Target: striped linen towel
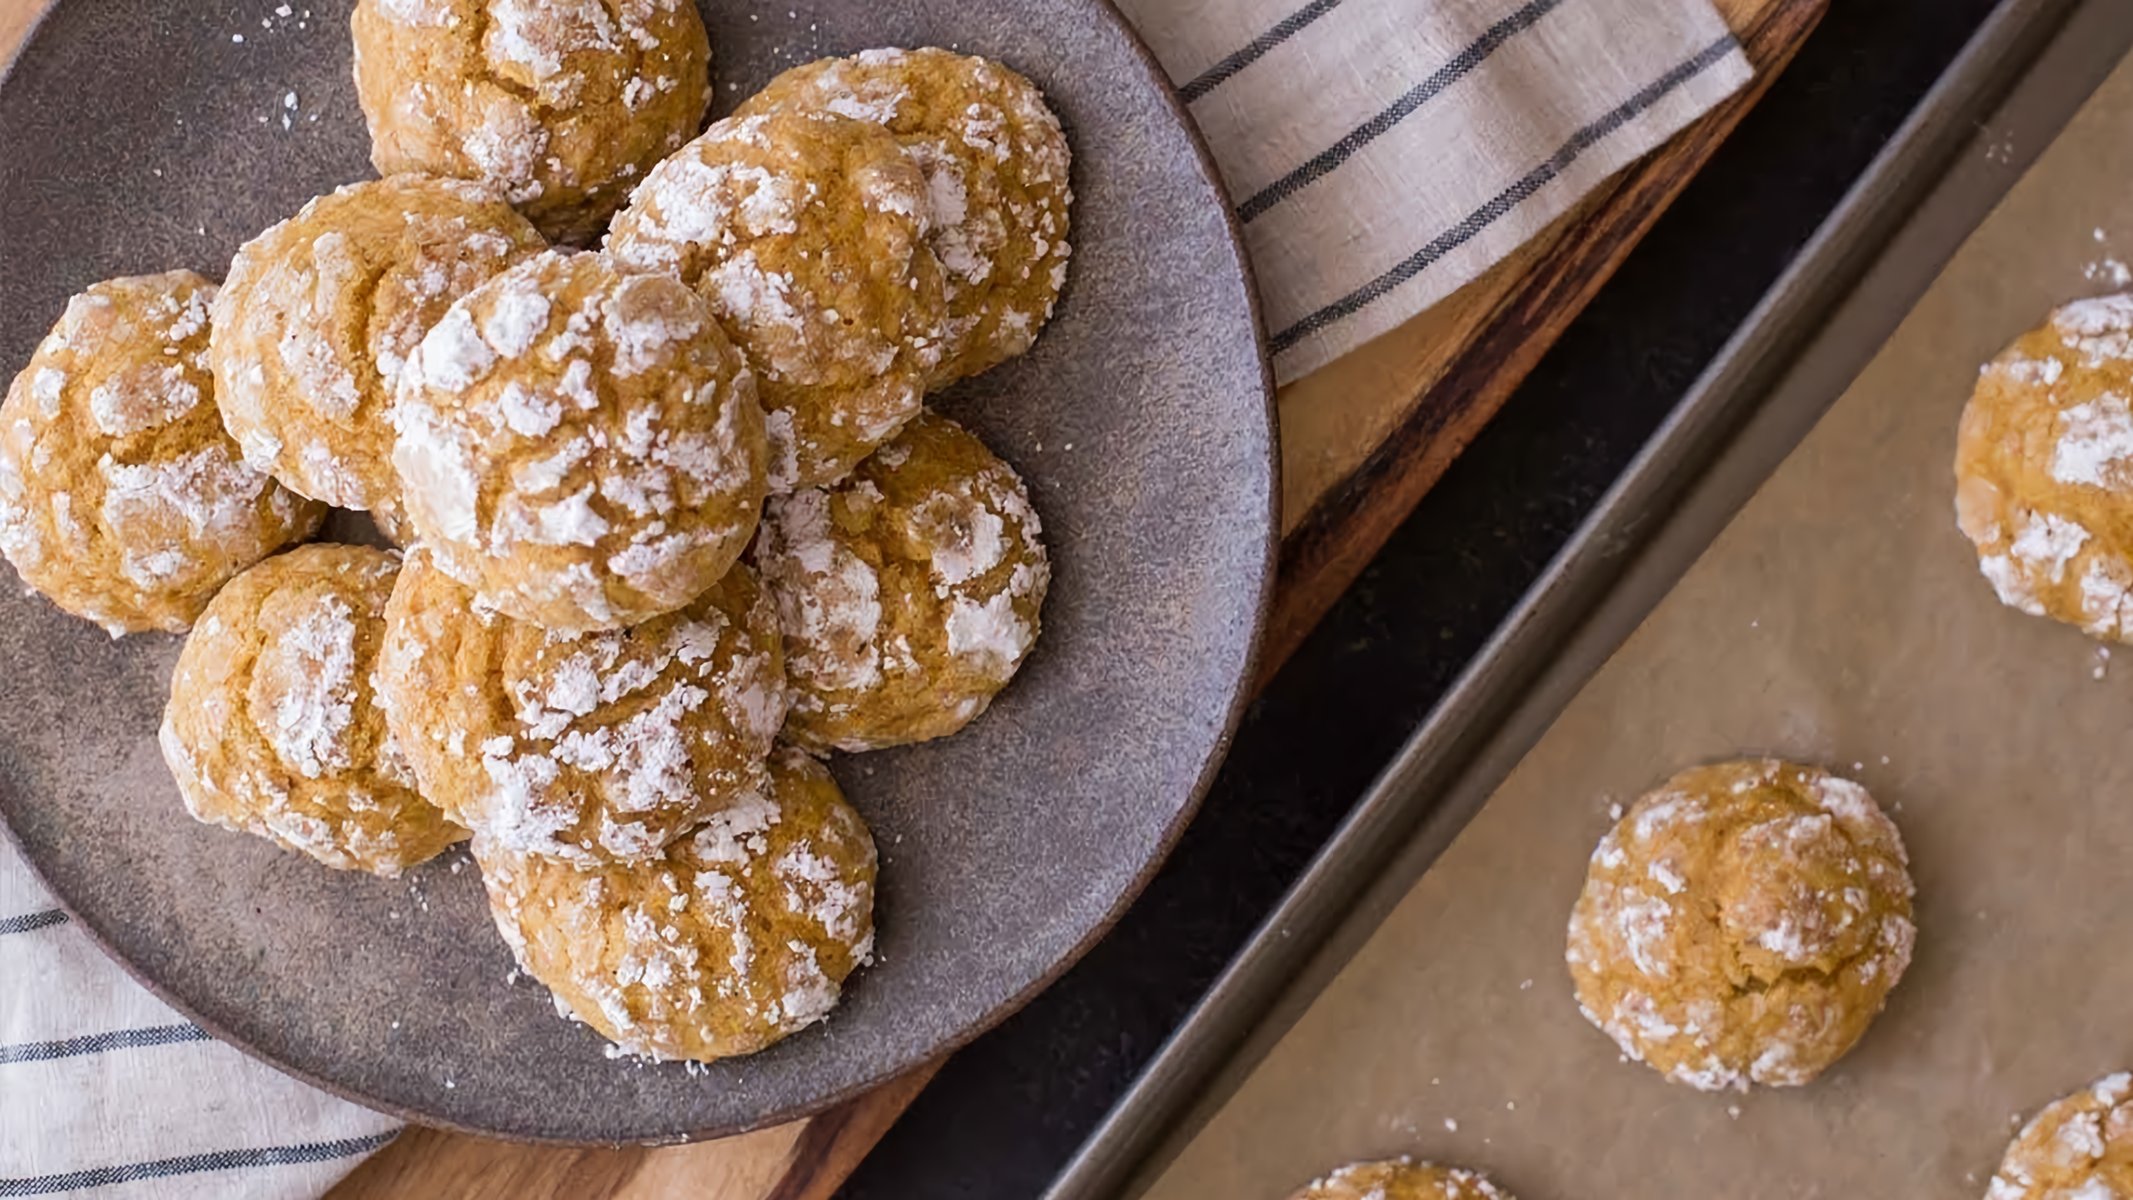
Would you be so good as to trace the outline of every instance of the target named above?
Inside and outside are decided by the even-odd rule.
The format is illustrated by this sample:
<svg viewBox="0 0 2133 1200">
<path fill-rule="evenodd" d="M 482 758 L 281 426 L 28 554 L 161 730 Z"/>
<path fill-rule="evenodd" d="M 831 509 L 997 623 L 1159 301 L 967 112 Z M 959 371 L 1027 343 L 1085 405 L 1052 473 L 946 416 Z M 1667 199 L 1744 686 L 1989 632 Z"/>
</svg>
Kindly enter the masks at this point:
<svg viewBox="0 0 2133 1200">
<path fill-rule="evenodd" d="M 1574 205 L 1589 190 L 1743 85 L 1751 70 L 1708 0 L 1122 0 L 1202 125 L 1235 201 L 1258 274 L 1280 379 L 1296 379 L 1399 324 L 1475 277 Z M 68 1194 L 118 1198 L 288 1198 L 317 1196 L 398 1130 L 394 1122 L 309 1089 L 218 1043 L 135 985 L 65 918 L 0 838 L 0 1197 Z"/>
<path fill-rule="evenodd" d="M 259 1200 L 319 1196 L 364 1157 L 397 1134 L 398 1122 L 318 1092 L 218 1042 L 154 998 L 107 958 L 51 900 L 5 838 L 0 838 L 0 1197 L 64 1195 L 113 1200 Z"/>
<path fill-rule="evenodd" d="M 1278 379 L 1298 379 L 1404 322 L 1473 279 L 1574 206 L 1588 191 L 1743 86 L 1753 70 L 1709 0 L 1120 0 L 1191 107 L 1231 191 L 1258 278 Z"/>
</svg>

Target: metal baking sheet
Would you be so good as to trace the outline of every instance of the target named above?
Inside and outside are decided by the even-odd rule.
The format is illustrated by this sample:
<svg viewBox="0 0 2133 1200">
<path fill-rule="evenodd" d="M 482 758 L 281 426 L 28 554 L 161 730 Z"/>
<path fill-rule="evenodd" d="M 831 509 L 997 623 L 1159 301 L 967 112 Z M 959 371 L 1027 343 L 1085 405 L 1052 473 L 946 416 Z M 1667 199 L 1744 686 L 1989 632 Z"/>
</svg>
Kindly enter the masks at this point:
<svg viewBox="0 0 2133 1200">
<path fill-rule="evenodd" d="M 2106 289 L 2112 256 L 2133 258 L 2133 66 L 2095 90 L 2133 44 L 2133 5 L 2012 0 L 1997 14 L 1205 1001 L 1048 1195 L 1054 1200 L 1113 1195 L 1274 1197 L 1341 1160 L 1404 1152 L 1486 1166 L 1528 1196 L 1961 1194 L 1983 1187 L 2015 1114 L 2133 1060 L 2133 1032 L 2112 1000 L 2133 991 L 2133 968 L 2098 950 L 2133 943 L 2133 905 L 2119 868 L 2133 849 L 2133 808 L 2109 803 L 2133 778 L 2107 751 L 2133 716 L 2133 655 L 2114 674 L 2080 634 L 1999 608 L 1948 515 L 1954 422 L 1978 365 L 2057 302 Z M 1919 962 L 1866 1044 L 1815 1088 L 1728 1100 L 1691 1093 L 1630 1065 L 1577 1015 L 1560 961 L 1563 922 L 1607 810 L 1685 764 L 1745 751 L 1785 753 L 1854 772 L 1895 806 L 1916 858 L 1923 932 Z"/>
</svg>

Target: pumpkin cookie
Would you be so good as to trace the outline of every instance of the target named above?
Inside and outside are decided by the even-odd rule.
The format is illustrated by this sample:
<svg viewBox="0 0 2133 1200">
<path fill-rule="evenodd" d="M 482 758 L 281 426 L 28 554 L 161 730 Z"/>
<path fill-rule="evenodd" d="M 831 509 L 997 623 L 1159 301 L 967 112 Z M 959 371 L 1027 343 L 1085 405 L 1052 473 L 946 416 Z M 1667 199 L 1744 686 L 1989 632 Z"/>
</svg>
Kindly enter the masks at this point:
<svg viewBox="0 0 2133 1200">
<path fill-rule="evenodd" d="M 382 635 L 382 614 L 399 566 L 395 555 L 366 547 L 320 544 L 272 557 L 239 575 L 215 597 L 188 638 L 179 659 L 158 740 L 188 809 L 199 820 L 264 837 L 333 867 L 393 876 L 467 836 L 418 795 L 413 777 L 374 701 L 372 673 Z"/>
<path fill-rule="evenodd" d="M 736 566 L 691 605 L 625 631 L 572 635 L 554 633 L 495 612 L 435 567 L 430 546 L 410 552 L 388 605 L 377 682 L 391 728 L 406 752 L 425 795 L 499 850 L 544 855 L 588 864 L 653 859 L 684 830 L 761 790 L 768 754 L 787 707 L 780 638 L 769 602 L 747 567 Z"/>
<path fill-rule="evenodd" d="M 1018 475 L 971 434 L 944 417 L 927 412 L 831 491 L 808 489 L 769 502 L 756 557 L 776 602 L 795 696 L 786 736 L 804 746 L 861 752 L 953 734 L 979 715 L 1013 675 L 1034 644 L 1050 573 L 1039 521 Z"/>
<path fill-rule="evenodd" d="M 753 538 L 765 489 L 763 418 L 751 376 L 699 297 L 669 275 L 625 275 L 599 255 L 547 252 L 496 277 L 451 306 L 404 368 L 395 414 L 398 436 L 393 453 L 407 521 L 435 552 L 437 565 L 507 615 L 565 632 L 625 627 L 687 606 L 722 576 Z"/>
<path fill-rule="evenodd" d="M 886 49 L 812 63 L 784 72 L 738 110 L 741 115 L 779 111 L 824 111 L 883 125 L 901 142 L 925 174 L 934 215 L 929 241 L 945 271 L 948 349 L 933 379 L 936 388 L 980 372 L 1027 351 L 1054 309 L 1066 277 L 1069 257 L 1070 153 L 1061 125 L 1034 83 L 996 62 L 936 48 Z"/>
<path fill-rule="evenodd" d="M 647 864 L 592 869 L 511 853 L 482 838 L 474 845 L 498 928 L 525 971 L 548 986 L 573 1014 L 628 1052 L 663 1059 L 711 1060 L 754 1053 L 829 1015 L 848 976 L 871 956 L 876 853 L 869 831 L 821 765 L 789 748 L 771 758 L 768 789 L 731 806 Z"/>
<path fill-rule="evenodd" d="M 400 489 L 389 462 L 392 437 L 388 414 L 397 377 L 422 337 L 458 297 L 545 245 L 536 230 L 491 191 L 464 181 L 404 176 L 350 185 L 318 199 L 240 248 L 215 307 L 212 357 L 223 420 L 251 464 L 300 494 L 346 509 L 392 510 Z"/>
<path fill-rule="evenodd" d="M 1691 768 L 1640 799 L 1598 845 L 1570 922 L 1567 956 L 1581 1010 L 1628 1055 L 1698 1090 L 1806 1084 L 1851 1049 L 1908 966 L 1915 935 L 1905 853 L 1897 830 L 1862 787 L 1817 770 L 1768 759 Z"/>
<path fill-rule="evenodd" d="M 308 536 L 324 517 L 324 507 L 294 495 L 245 462 L 217 412 L 207 350 L 214 285 L 190 271 L 109 280 L 75 296 L 0 403 L 0 549 L 26 582 L 67 611 L 97 622 L 114 635 L 152 629 L 183 632 L 229 578 L 280 547 Z"/>
<path fill-rule="evenodd" d="M 607 244 L 610 254 L 636 269 L 675 271 L 703 295 L 756 371 L 768 423 L 772 492 L 834 483 L 918 413 L 927 381 L 940 362 L 945 309 L 940 265 L 925 241 L 931 209 L 923 175 L 893 138 L 874 125 L 827 114 L 780 113 L 722 121 L 653 171 L 615 222 Z"/>
<path fill-rule="evenodd" d="M 1981 569 L 2005 605 L 2074 625 L 2097 638 L 2133 643 L 2133 406 L 2133 294 L 2079 301 L 2055 311 L 2043 327 L 2024 335 L 1984 369 L 1960 422 L 1955 468 L 1957 521 L 1976 547 Z"/>
<path fill-rule="evenodd" d="M 697 132 L 711 97 L 709 41 L 697 7 L 687 0 L 359 0 L 352 17 L 357 95 L 371 131 L 373 163 L 382 174 L 413 171 L 488 181 L 550 237 L 571 244 L 589 244 L 643 173 Z"/>
<path fill-rule="evenodd" d="M 1353 1164 L 1330 1173 L 1294 1194 L 1290 1200 L 1512 1200 L 1511 1196 L 1477 1172 L 1417 1162 L 1403 1156 L 1393 1160 Z"/>
<path fill-rule="evenodd" d="M 2133 1074 L 2119 1072 L 2046 1107 L 2023 1128 L 2008 1148 L 2002 1165 L 1988 1187 L 1985 1200 L 2112 1200 L 2133 1196 Z"/>
</svg>

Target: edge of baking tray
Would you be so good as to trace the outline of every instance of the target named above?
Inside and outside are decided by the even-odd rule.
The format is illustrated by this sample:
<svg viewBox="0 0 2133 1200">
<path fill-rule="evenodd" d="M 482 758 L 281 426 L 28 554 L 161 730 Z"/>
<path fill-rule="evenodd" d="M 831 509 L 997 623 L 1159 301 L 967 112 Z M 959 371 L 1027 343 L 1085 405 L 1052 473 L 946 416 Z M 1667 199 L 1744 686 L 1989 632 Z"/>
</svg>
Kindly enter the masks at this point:
<svg viewBox="0 0 2133 1200">
<path fill-rule="evenodd" d="M 1580 689 L 1645 617 L 1870 359 L 1957 249 L 2133 44 L 2133 8 L 2120 0 L 2003 0 L 1551 564 L 1049 1190 L 1043 1200 L 1097 1200 L 1148 1180 L 1231 1092 L 1471 818 Z"/>
</svg>

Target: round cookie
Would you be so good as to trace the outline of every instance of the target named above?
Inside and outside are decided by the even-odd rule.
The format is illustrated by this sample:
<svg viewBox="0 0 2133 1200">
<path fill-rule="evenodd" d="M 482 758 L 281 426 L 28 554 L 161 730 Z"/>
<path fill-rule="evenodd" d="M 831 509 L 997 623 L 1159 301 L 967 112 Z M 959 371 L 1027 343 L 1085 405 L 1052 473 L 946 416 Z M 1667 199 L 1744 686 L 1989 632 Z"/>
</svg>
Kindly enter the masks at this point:
<svg viewBox="0 0 2133 1200">
<path fill-rule="evenodd" d="M 2133 1196 L 2133 1073 L 2117 1073 L 2046 1107 L 2021 1130 L 2009 1147 L 2002 1164 L 1988 1186 L 1985 1200 L 2116 1200 Z"/>
<path fill-rule="evenodd" d="M 918 413 L 927 382 L 940 363 L 946 310 L 940 264 L 924 241 L 932 211 L 923 175 L 893 138 L 877 126 L 829 114 L 779 113 L 721 122 L 652 171 L 613 223 L 607 252 L 635 269 L 673 271 L 701 292 L 756 371 L 768 424 L 772 492 L 834 483 Z"/>
<path fill-rule="evenodd" d="M 2054 312 L 2044 326 L 2021 337 L 1984 369 L 1960 421 L 1955 465 L 1957 521 L 1977 549 L 1981 570 L 2005 605 L 2072 624 L 2095 637 L 2133 643 L 2133 398 L 2133 294 L 2078 301 Z"/>
<path fill-rule="evenodd" d="M 468 182 L 409 175 L 345 186 L 306 204 L 297 214 L 251 239 L 236 255 L 214 311 L 212 358 L 223 421 L 251 464 L 300 494 L 346 509 L 392 508 L 400 490 L 389 461 L 393 435 L 388 418 L 396 377 L 422 337 L 459 296 L 545 245 L 536 230 L 491 191 Z"/>
<path fill-rule="evenodd" d="M 0 548 L 26 583 L 69 612 L 98 622 L 113 635 L 145 630 L 185 631 L 229 578 L 282 546 L 309 536 L 326 512 L 246 464 L 217 413 L 207 350 L 214 285 L 190 271 L 99 282 L 74 298 L 0 402 Z"/>
<path fill-rule="evenodd" d="M 938 48 L 882 49 L 812 63 L 785 71 L 739 109 L 741 115 L 779 111 L 823 111 L 880 124 L 898 138 L 925 174 L 934 214 L 929 240 L 944 270 L 948 314 L 946 352 L 932 382 L 935 388 L 981 372 L 1028 350 L 1051 315 L 1065 281 L 1069 257 L 1070 153 L 1061 125 L 1034 83 L 999 63 Z"/>
<path fill-rule="evenodd" d="M 711 1060 L 754 1053 L 829 1015 L 848 976 L 871 957 L 876 854 L 872 837 L 824 767 L 796 750 L 782 749 L 770 760 L 769 785 L 673 843 L 660 859 L 634 866 L 592 869 L 508 852 L 481 838 L 474 845 L 498 928 L 524 970 L 548 986 L 571 1012 L 627 1052 L 662 1059 Z"/>
<path fill-rule="evenodd" d="M 625 627 L 686 606 L 721 577 L 753 538 L 765 490 L 765 442 L 753 378 L 698 296 L 669 275 L 627 275 L 598 255 L 547 252 L 501 274 L 452 305 L 404 367 L 395 412 L 398 434 L 393 453 L 406 521 L 435 552 L 438 565 L 505 614 L 565 632 Z"/>
<path fill-rule="evenodd" d="M 1475 1171 L 1416 1162 L 1404 1156 L 1398 1159 L 1353 1164 L 1338 1169 L 1295 1192 L 1289 1200 L 1512 1200 L 1511 1196 Z"/>
<path fill-rule="evenodd" d="M 1018 476 L 969 432 L 929 411 L 861 465 L 850 479 L 830 490 L 809 489 L 770 500 L 756 558 L 776 602 L 795 700 L 785 735 L 809 748 L 864 751 L 954 734 L 979 715 L 1013 675 L 1035 642 L 1050 572 L 1039 519 Z"/>
<path fill-rule="evenodd" d="M 316 544 L 268 559 L 235 577 L 211 602 L 181 651 L 158 741 L 188 809 L 198 820 L 261 836 L 336 868 L 394 876 L 467 836 L 417 793 L 413 776 L 375 702 L 373 672 L 383 631 L 382 614 L 398 570 L 397 556 L 368 547 Z"/>
<path fill-rule="evenodd" d="M 624 631 L 562 635 L 496 613 L 435 567 L 429 546 L 410 551 L 389 603 L 378 671 L 381 703 L 427 797 L 500 851 L 536 854 L 588 864 L 652 859 L 688 828 L 761 790 L 764 764 L 786 712 L 787 694 L 775 614 L 752 572 L 739 564 L 687 608 Z"/>
<path fill-rule="evenodd" d="M 645 172 L 698 131 L 711 97 L 709 41 L 697 6 L 684 0 L 359 0 L 352 18 L 356 86 L 372 139 L 371 159 L 382 175 L 413 171 L 489 182 L 552 239 L 588 245 Z"/>
<path fill-rule="evenodd" d="M 1688 769 L 1640 799 L 1598 845 L 1569 924 L 1567 959 L 1582 1012 L 1631 1058 L 1645 1062 L 1674 1081 L 1704 1090 L 1806 1084 L 1848 1051 L 1866 1029 L 1908 966 L 1915 935 L 1905 853 L 1897 830 L 1862 787 L 1820 771 L 1771 760 L 1752 760 Z"/>
</svg>

